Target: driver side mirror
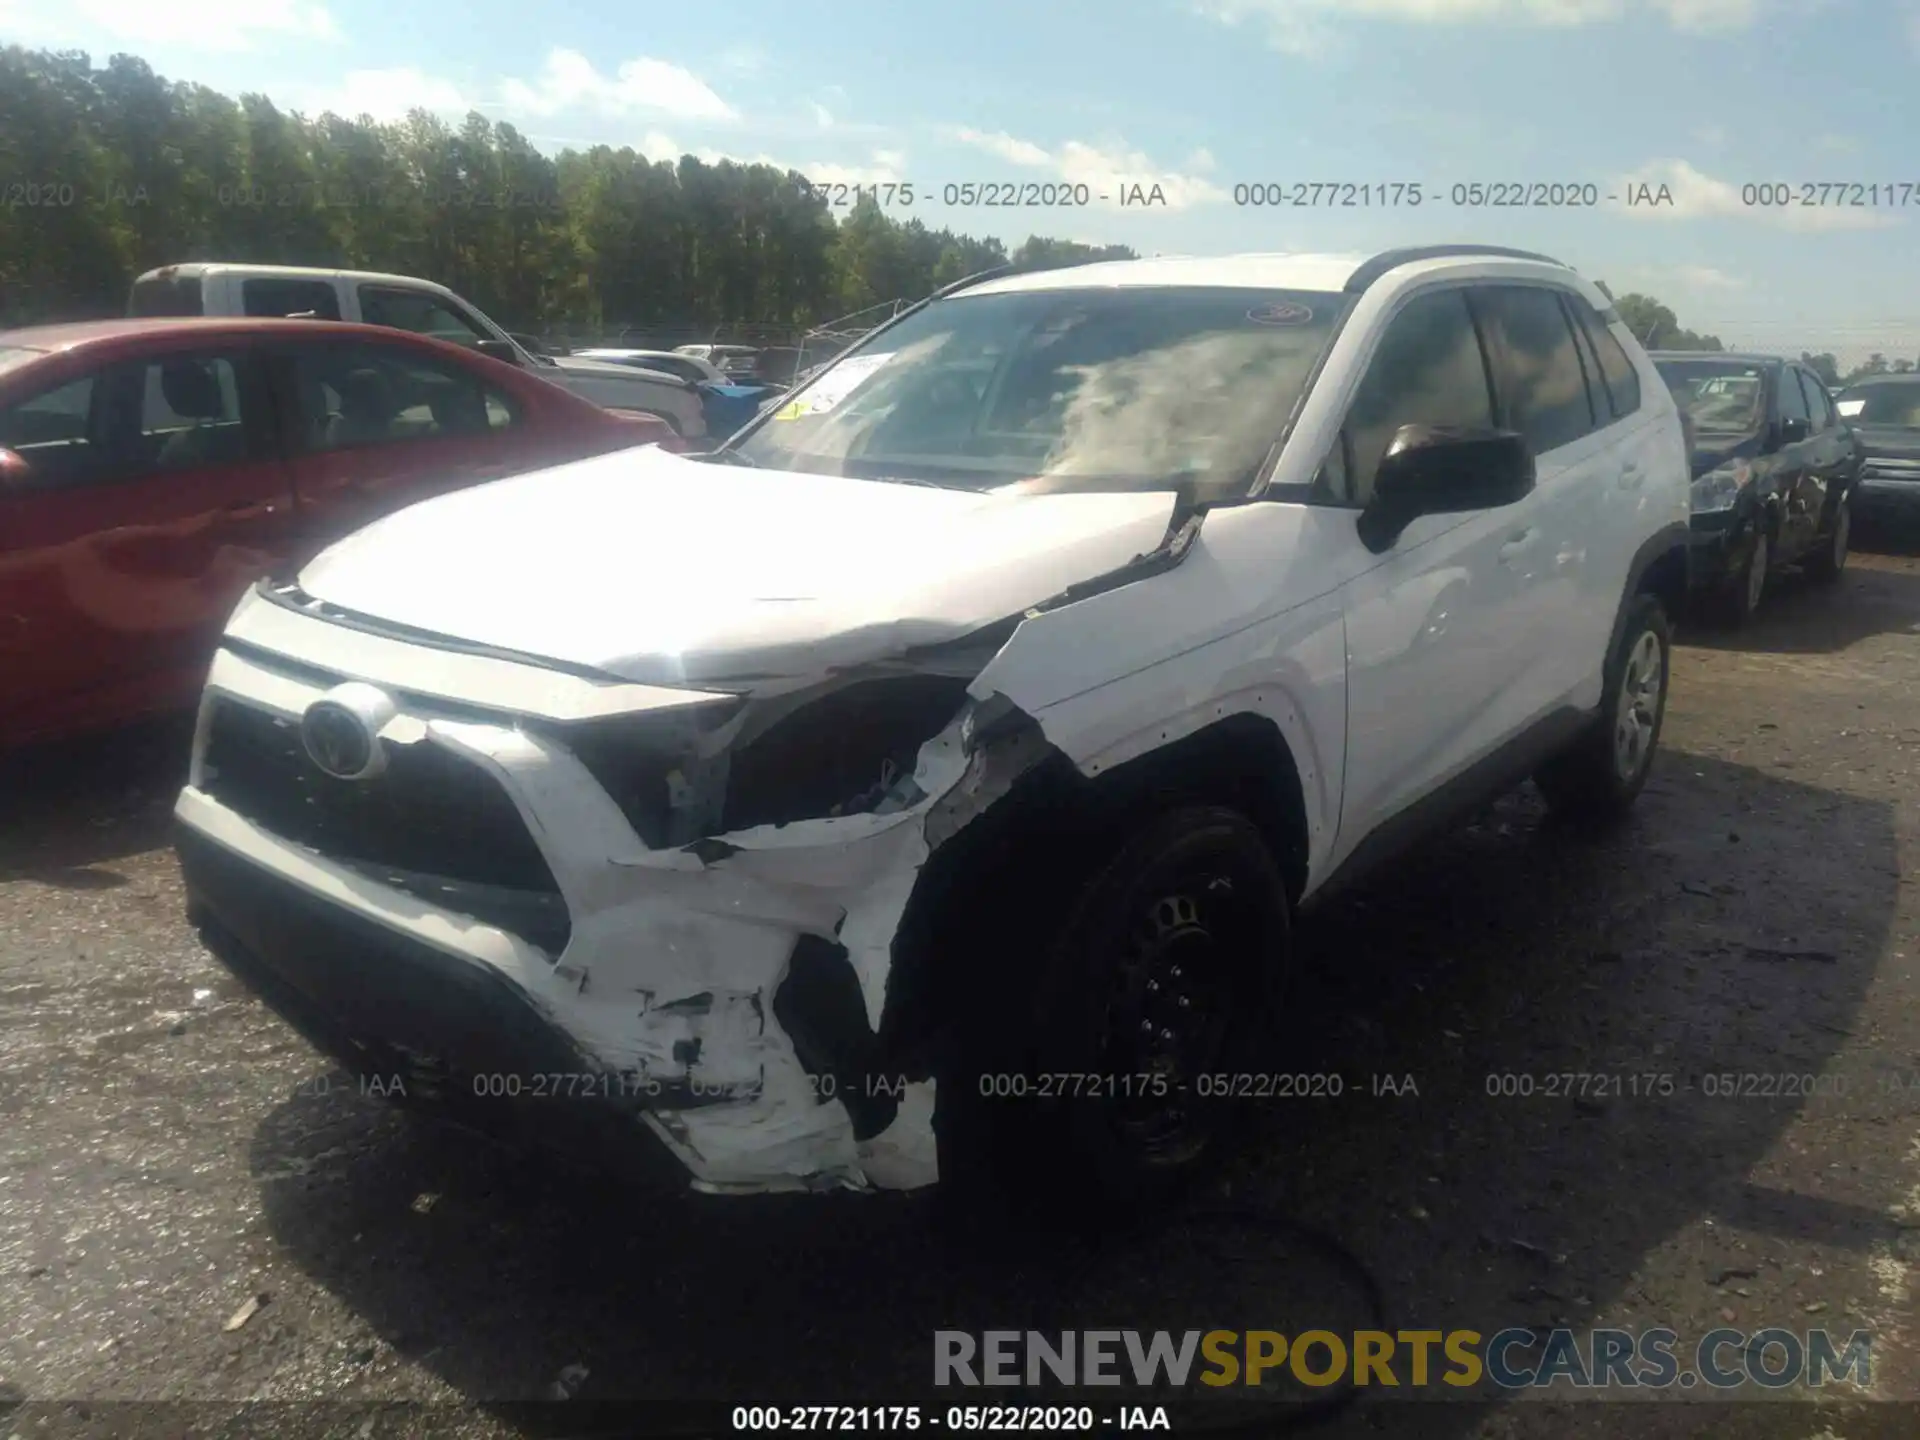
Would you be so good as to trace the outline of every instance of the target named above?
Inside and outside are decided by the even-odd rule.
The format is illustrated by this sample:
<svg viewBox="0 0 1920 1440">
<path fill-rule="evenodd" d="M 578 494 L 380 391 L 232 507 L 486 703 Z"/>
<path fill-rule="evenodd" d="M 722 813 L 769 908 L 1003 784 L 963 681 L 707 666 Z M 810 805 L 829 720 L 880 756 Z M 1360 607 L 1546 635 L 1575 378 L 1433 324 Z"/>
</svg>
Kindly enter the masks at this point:
<svg viewBox="0 0 1920 1440">
<path fill-rule="evenodd" d="M 475 343 L 475 349 L 481 354 L 516 366 L 521 364 L 520 353 L 511 341 L 494 338 L 482 338 Z"/>
<path fill-rule="evenodd" d="M 1797 417 L 1790 417 L 1781 419 L 1779 432 L 1781 445 L 1789 445 L 1801 442 L 1808 438 L 1811 432 L 1811 425 L 1808 419 Z"/>
<path fill-rule="evenodd" d="M 1533 491 L 1536 481 L 1535 458 L 1525 438 L 1513 431 L 1405 424 L 1395 434 L 1377 470 L 1371 499 L 1359 518 L 1359 536 L 1372 553 L 1381 553 L 1395 544 L 1408 525 L 1423 515 L 1461 513 L 1496 508 L 1517 502 Z"/>
<path fill-rule="evenodd" d="M 25 458 L 10 448 L 0 447 L 0 490 L 25 484 L 31 468 Z"/>
</svg>

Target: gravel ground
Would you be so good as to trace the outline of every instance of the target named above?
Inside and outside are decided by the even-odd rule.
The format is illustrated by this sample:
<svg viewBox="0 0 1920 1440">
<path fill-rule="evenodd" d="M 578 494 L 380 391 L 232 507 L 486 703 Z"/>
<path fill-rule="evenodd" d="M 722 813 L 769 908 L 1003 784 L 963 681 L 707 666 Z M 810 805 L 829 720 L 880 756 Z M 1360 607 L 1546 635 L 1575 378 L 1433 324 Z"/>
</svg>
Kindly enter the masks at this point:
<svg viewBox="0 0 1920 1440">
<path fill-rule="evenodd" d="M 1692 633 L 1677 653 L 1664 753 L 1634 821 L 1619 835 L 1585 843 L 1543 824 L 1537 797 L 1523 792 L 1302 928 L 1315 969 L 1300 998 L 1312 1037 L 1290 1069 L 1341 1073 L 1340 1098 L 1264 1107 L 1254 1144 L 1221 1181 L 1232 1196 L 1335 1234 L 1380 1284 L 1390 1327 L 1667 1326 L 1690 1338 L 1720 1325 L 1873 1332 L 1872 1390 L 1749 1402 L 1361 1403 L 1333 1416 L 1323 1433 L 1525 1437 L 1702 1435 L 1811 1440 L 1920 1435 L 1920 1372 L 1909 1298 L 1920 1208 L 1920 889 L 1903 884 L 1901 856 L 1920 824 L 1920 560 L 1862 554 L 1837 593 L 1785 582 L 1754 630 L 1733 640 Z M 672 1399 L 879 1401 L 923 1384 L 936 1328 L 1356 1328 L 1368 1317 L 1352 1278 L 1295 1230 L 1238 1231 L 1192 1218 L 1132 1241 L 1034 1244 L 956 1237 L 913 1198 L 707 1199 L 645 1190 L 476 1145 L 366 1100 L 204 956 L 187 927 L 166 828 L 185 733 L 172 725 L 4 761 L 0 823 L 0 1436 L 235 1434 L 470 1437 L 581 1432 L 596 1400 L 632 1401 L 627 1428 L 673 1427 Z M 1707 1097 L 1696 1077 L 1729 1073 L 1822 1077 L 1815 1095 Z M 1674 1093 L 1572 1097 L 1545 1094 L 1551 1075 L 1674 1076 Z M 577 1400 L 525 1411 L 571 1365 Z M 1488 1076 L 1533 1076 L 1533 1096 L 1490 1096 Z"/>
</svg>

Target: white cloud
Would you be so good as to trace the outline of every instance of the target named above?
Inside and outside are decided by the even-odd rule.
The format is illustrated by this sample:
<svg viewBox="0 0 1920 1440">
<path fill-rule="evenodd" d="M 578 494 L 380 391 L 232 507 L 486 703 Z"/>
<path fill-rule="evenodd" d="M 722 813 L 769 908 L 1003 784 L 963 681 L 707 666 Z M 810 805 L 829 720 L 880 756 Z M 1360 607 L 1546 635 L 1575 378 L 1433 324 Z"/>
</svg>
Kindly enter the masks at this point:
<svg viewBox="0 0 1920 1440">
<path fill-rule="evenodd" d="M 1052 164 L 1052 156 L 1042 147 L 1016 138 L 1004 132 L 983 132 L 964 127 L 956 127 L 947 132 L 955 139 L 991 154 L 1012 164 L 1029 167 L 1046 167 Z"/>
<path fill-rule="evenodd" d="M 1760 0 L 1653 0 L 1654 8 L 1662 12 L 1675 29 L 1688 33 L 1707 34 L 1742 30 L 1750 26 L 1757 19 L 1761 7 Z"/>
<path fill-rule="evenodd" d="M 622 62 L 612 77 L 601 74 L 587 57 L 574 50 L 556 49 L 550 52 L 539 76 L 531 82 L 510 78 L 501 89 L 502 107 L 512 113 L 545 117 L 567 112 L 590 112 L 616 120 L 648 112 L 694 121 L 734 120 L 738 113 L 704 82 L 684 68 L 662 60 L 642 57 Z"/>
<path fill-rule="evenodd" d="M 1165 205 L 1155 203 L 1153 209 L 1180 210 L 1225 199 L 1228 192 L 1199 175 L 1179 172 L 1156 164 L 1146 153 L 1122 148 L 1105 148 L 1079 141 L 1067 141 L 1054 151 L 1003 132 L 983 132 L 959 126 L 948 130 L 950 137 L 1017 167 L 1049 171 L 1064 181 L 1086 184 L 1094 196 L 1117 202 L 1120 191 L 1138 187 L 1150 193 L 1157 186 Z M 1212 160 L 1204 151 L 1192 159 Z"/>
<path fill-rule="evenodd" d="M 1794 203 L 1783 205 L 1745 203 L 1741 185 L 1709 176 L 1682 159 L 1661 159 L 1615 179 L 1616 192 L 1638 191 L 1644 185 L 1657 202 L 1663 185 L 1672 203 L 1627 205 L 1624 213 L 1633 218 L 1670 221 L 1709 218 L 1739 218 L 1793 231 L 1821 232 L 1886 228 L 1899 222 L 1884 210 L 1831 203 L 1800 205 L 1798 192 L 1789 197 Z"/>
<path fill-rule="evenodd" d="M 1186 160 L 1186 167 L 1190 170 L 1202 173 L 1211 173 L 1217 168 L 1217 162 L 1209 149 L 1201 148 L 1194 151 Z"/>
<path fill-rule="evenodd" d="M 1905 28 L 1908 41 L 1910 45 L 1916 52 L 1920 52 L 1920 10 L 1914 10 L 1908 14 Z"/>
<path fill-rule="evenodd" d="M 423 109 L 449 118 L 461 118 L 475 107 L 452 82 L 408 67 L 390 69 L 350 71 L 338 87 L 295 100 L 292 107 L 312 115 L 330 112 L 352 120 L 367 115 L 380 122 L 402 121 L 413 109 Z"/>
<path fill-rule="evenodd" d="M 263 41 L 338 41 L 341 37 L 336 21 L 326 6 L 301 0 L 208 0 L 194 6 L 191 15 L 147 0 L 68 0 L 56 6 L 51 0 L 0 0 L 0 36 L 29 42 L 79 46 L 95 37 L 125 44 L 232 52 L 254 49 Z"/>
<path fill-rule="evenodd" d="M 832 128 L 834 124 L 834 118 L 831 112 L 824 106 L 816 102 L 810 102 L 810 108 L 815 124 L 822 129 Z"/>
<path fill-rule="evenodd" d="M 1697 265 L 1684 265 L 1675 268 L 1674 274 L 1682 283 L 1703 289 L 1732 290 L 1745 289 L 1746 280 L 1714 267 Z"/>
<path fill-rule="evenodd" d="M 1716 33 L 1746 28 L 1756 19 L 1766 0 L 1191 0 L 1199 13 L 1227 25 L 1253 24 L 1265 29 L 1270 45 L 1288 53 L 1315 55 L 1329 46 L 1337 22 L 1367 19 L 1426 25 L 1503 23 L 1565 28 L 1617 20 L 1637 11 L 1655 13 L 1676 30 L 1691 33 Z"/>
<path fill-rule="evenodd" d="M 690 155 L 706 164 L 715 165 L 727 161 L 741 165 L 766 165 L 783 172 L 797 172 L 818 185 L 869 185 L 902 183 L 906 157 L 902 151 L 874 151 L 866 164 L 818 161 L 801 163 L 761 153 L 753 154 L 734 153 L 712 148 L 698 148 L 682 145 L 660 131 L 650 131 L 633 147 L 650 161 L 676 163 L 684 155 Z"/>
</svg>

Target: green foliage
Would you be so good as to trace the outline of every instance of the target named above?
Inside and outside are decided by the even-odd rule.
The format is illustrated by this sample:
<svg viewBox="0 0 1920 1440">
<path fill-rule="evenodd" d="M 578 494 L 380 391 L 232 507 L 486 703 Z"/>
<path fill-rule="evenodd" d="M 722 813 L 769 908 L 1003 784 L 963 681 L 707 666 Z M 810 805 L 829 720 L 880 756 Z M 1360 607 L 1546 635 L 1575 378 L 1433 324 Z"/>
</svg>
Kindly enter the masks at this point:
<svg viewBox="0 0 1920 1440">
<path fill-rule="evenodd" d="M 141 59 L 117 54 L 97 70 L 86 55 L 0 47 L 0 325 L 122 314 L 133 277 L 158 265 L 198 260 L 314 265 L 415 274 L 448 285 L 515 330 L 601 331 L 633 326 L 742 322 L 797 328 L 898 298 L 911 298 L 1010 259 L 1002 243 L 894 218 L 869 197 L 837 217 L 800 175 L 763 165 L 650 160 L 624 147 L 542 154 L 514 128 L 471 113 L 457 128 L 421 110 L 399 123 L 283 113 L 262 95 L 229 96 L 157 76 Z M 1125 247 L 1097 247 L 1033 236 L 1011 258 L 1038 262 L 1133 257 Z"/>
<path fill-rule="evenodd" d="M 1698 334 L 1681 327 L 1673 311 L 1652 297 L 1637 293 L 1631 293 L 1614 299 L 1614 307 L 1622 320 L 1646 348 L 1651 350 L 1719 352 L 1726 348 L 1718 337 Z"/>
</svg>

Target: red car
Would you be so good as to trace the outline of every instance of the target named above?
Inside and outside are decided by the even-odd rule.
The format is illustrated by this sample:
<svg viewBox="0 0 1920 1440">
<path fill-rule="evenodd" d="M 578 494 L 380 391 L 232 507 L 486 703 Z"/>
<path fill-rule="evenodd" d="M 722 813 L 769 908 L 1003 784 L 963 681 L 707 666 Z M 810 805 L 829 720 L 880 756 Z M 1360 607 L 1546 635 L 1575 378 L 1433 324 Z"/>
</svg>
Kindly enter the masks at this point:
<svg viewBox="0 0 1920 1440">
<path fill-rule="evenodd" d="M 677 443 L 663 421 L 603 409 L 529 373 L 457 346 L 382 327 L 283 319 L 121 319 L 0 332 L 0 745 L 101 727 L 194 703 L 225 620 L 249 583 L 272 570 L 302 561 L 334 538 L 418 499 L 518 472 L 646 443 Z"/>
</svg>

